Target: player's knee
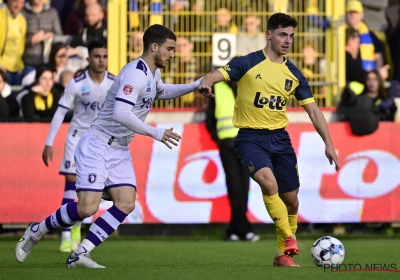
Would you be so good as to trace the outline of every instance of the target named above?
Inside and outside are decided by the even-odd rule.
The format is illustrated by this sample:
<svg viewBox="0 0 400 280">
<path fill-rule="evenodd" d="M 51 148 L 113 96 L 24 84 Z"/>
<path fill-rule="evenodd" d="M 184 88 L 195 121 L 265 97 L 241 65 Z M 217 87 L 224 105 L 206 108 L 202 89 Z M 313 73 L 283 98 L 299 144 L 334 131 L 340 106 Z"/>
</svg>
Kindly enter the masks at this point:
<svg viewBox="0 0 400 280">
<path fill-rule="evenodd" d="M 261 182 L 260 185 L 263 195 L 272 195 L 276 193 L 277 193 L 278 189 L 277 183 L 271 180 L 266 179 Z"/>
<path fill-rule="evenodd" d="M 135 203 L 134 201 L 132 202 L 120 202 L 115 204 L 115 206 L 123 212 L 127 214 L 131 213 L 135 208 Z"/>
<path fill-rule="evenodd" d="M 95 214 L 98 210 L 99 206 L 94 204 L 90 205 L 79 205 L 78 203 L 78 212 L 79 216 L 83 219 L 89 217 L 90 217 Z"/>
<path fill-rule="evenodd" d="M 293 197 L 292 197 L 289 199 L 284 200 L 285 205 L 293 211 L 297 212 L 299 205 L 299 201 L 297 197 L 297 196 Z"/>
</svg>

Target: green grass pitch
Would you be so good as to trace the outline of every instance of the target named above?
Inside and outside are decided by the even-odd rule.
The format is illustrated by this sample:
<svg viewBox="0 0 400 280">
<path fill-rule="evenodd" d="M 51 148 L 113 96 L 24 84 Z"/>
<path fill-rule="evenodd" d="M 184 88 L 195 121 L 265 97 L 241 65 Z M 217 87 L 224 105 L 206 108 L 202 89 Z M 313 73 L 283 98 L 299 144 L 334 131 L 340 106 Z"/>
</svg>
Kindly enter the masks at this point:
<svg viewBox="0 0 400 280">
<path fill-rule="evenodd" d="M 57 252 L 59 243 L 58 239 L 49 238 L 41 241 L 35 248 L 25 263 L 19 263 L 15 260 L 14 248 L 18 238 L 0 238 L 0 279 L 101 279 L 209 279 L 326 279 L 400 279 L 400 273 L 388 272 L 353 272 L 339 273 L 326 271 L 314 265 L 310 256 L 310 250 L 315 238 L 299 237 L 299 243 L 301 254 L 295 260 L 303 267 L 299 268 L 285 268 L 272 266 L 275 249 L 275 238 L 269 236 L 256 243 L 230 243 L 220 240 L 204 240 L 164 239 L 112 237 L 91 253 L 95 261 L 108 267 L 104 270 L 84 269 L 67 269 L 64 264 L 68 255 Z M 346 249 L 345 264 L 394 264 L 400 269 L 400 259 L 399 255 L 400 243 L 400 238 L 340 238 Z"/>
</svg>

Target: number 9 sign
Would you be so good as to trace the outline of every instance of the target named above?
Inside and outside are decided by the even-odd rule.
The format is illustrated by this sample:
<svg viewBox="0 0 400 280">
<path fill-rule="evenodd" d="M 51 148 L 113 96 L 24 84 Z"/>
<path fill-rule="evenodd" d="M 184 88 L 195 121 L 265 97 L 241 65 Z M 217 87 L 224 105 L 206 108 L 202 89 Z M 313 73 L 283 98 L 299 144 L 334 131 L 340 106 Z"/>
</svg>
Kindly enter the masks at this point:
<svg viewBox="0 0 400 280">
<path fill-rule="evenodd" d="M 235 34 L 225 33 L 217 33 L 213 35 L 212 42 L 212 66 L 218 67 L 226 65 L 232 58 L 236 56 L 237 44 L 237 37 Z"/>
</svg>

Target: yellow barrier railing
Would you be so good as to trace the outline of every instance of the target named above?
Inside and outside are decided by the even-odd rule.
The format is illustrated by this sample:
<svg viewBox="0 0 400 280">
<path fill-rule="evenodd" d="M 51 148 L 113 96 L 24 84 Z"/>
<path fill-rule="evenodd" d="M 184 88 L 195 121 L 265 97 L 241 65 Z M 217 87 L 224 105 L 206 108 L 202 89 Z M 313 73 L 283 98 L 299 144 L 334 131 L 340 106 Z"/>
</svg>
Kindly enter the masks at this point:
<svg viewBox="0 0 400 280">
<path fill-rule="evenodd" d="M 292 52 L 288 56 L 308 79 L 316 100 L 320 106 L 336 106 L 338 96 L 345 83 L 344 18 L 344 8 L 345 0 L 261 0 L 255 1 L 209 0 L 153 1 L 123 0 L 108 0 L 108 22 L 109 70 L 115 74 L 129 61 L 136 59 L 141 55 L 143 31 L 152 23 L 161 23 L 173 30 L 177 36 L 176 56 L 163 72 L 163 78 L 166 83 L 188 83 L 200 77 L 218 66 L 213 57 L 217 53 L 220 57 L 244 54 L 265 47 L 265 33 L 268 17 L 276 12 L 285 12 L 296 18 L 299 24 L 296 31 Z M 154 104 L 155 108 L 205 108 L 208 100 L 197 94 L 191 94 L 185 97 L 171 101 L 159 101 Z M 227 44 L 212 45 L 216 34 L 229 34 L 223 41 Z M 297 106 L 297 102 L 293 99 L 289 106 Z M 234 42 L 230 42 L 230 34 L 234 34 Z"/>
</svg>

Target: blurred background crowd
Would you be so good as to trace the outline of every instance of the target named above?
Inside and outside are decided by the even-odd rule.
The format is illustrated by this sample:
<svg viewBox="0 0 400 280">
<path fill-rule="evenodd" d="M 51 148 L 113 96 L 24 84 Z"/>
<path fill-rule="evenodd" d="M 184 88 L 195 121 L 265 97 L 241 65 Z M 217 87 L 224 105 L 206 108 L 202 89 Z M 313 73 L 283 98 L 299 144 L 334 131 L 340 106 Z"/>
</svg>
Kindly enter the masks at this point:
<svg viewBox="0 0 400 280">
<path fill-rule="evenodd" d="M 218 66 L 212 63 L 213 48 L 212 35 L 219 33 L 235 34 L 237 41 L 237 48 L 219 50 L 223 53 L 231 52 L 238 56 L 259 50 L 266 45 L 265 33 L 268 16 L 276 12 L 284 12 L 292 15 L 299 21 L 292 51 L 288 57 L 303 73 L 309 81 L 316 100 L 321 107 L 337 108 L 338 120 L 347 120 L 356 124 L 372 115 L 382 121 L 393 121 L 396 113 L 396 98 L 400 96 L 400 9 L 399 0 L 377 0 L 344 1 L 345 44 L 338 40 L 327 41 L 327 31 L 337 28 L 327 15 L 327 0 L 131 0 L 127 2 L 127 62 L 140 57 L 143 48 L 142 35 L 147 26 L 157 23 L 162 24 L 173 30 L 177 35 L 176 56 L 164 71 L 164 83 L 190 83 Z M 73 77 L 87 67 L 87 45 L 94 40 L 107 42 L 107 34 L 115 31 L 107 27 L 107 21 L 115 20 L 107 12 L 107 1 L 93 0 L 3 0 L 0 11 L 0 115 L 4 121 L 49 121 L 54 113 L 63 89 Z M 335 45 L 337 50 L 345 54 L 346 86 L 338 93 L 328 91 L 331 67 L 340 67 L 329 62 L 326 53 L 331 44 Z M 209 101 L 198 94 L 192 93 L 172 102 L 155 102 L 154 107 L 171 110 L 186 108 L 204 111 Z M 293 99 L 288 106 L 298 106 Z"/>
</svg>

